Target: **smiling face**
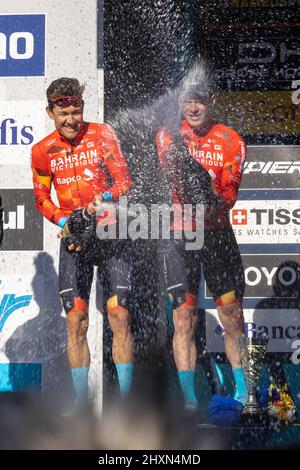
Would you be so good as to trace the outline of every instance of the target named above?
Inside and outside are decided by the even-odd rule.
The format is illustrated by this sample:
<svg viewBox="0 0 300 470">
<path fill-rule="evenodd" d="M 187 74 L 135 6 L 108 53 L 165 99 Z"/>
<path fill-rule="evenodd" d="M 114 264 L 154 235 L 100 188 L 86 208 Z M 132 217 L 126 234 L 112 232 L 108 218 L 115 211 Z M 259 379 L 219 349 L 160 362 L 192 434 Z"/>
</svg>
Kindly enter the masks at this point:
<svg viewBox="0 0 300 470">
<path fill-rule="evenodd" d="M 82 100 L 81 105 L 71 105 L 67 107 L 62 107 L 55 104 L 53 109 L 47 108 L 47 112 L 50 118 L 54 120 L 54 123 L 57 130 L 66 140 L 72 141 L 76 138 L 80 131 L 83 123 L 83 111 L 84 105 Z"/>
<path fill-rule="evenodd" d="M 200 128 L 204 127 L 209 120 L 211 116 L 211 109 L 214 102 L 214 97 L 206 99 L 201 100 L 200 98 L 191 98 L 185 101 L 182 106 L 182 112 L 185 118 L 189 125 L 193 128 Z"/>
</svg>

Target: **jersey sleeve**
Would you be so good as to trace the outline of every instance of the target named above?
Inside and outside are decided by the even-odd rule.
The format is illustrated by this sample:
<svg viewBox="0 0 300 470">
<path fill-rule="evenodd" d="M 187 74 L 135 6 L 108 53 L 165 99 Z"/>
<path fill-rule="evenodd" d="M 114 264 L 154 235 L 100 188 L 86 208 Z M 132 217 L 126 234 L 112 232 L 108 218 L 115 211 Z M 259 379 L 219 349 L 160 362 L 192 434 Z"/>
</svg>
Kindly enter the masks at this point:
<svg viewBox="0 0 300 470">
<path fill-rule="evenodd" d="M 50 221 L 55 224 L 58 224 L 59 220 L 70 215 L 70 212 L 61 209 L 56 205 L 54 203 L 51 198 L 51 190 L 52 180 L 51 173 L 45 153 L 40 148 L 39 143 L 33 146 L 31 153 L 31 164 L 33 179 L 33 186 L 37 209 Z"/>
<path fill-rule="evenodd" d="M 103 157 L 104 163 L 114 182 L 112 186 L 109 189 L 112 195 L 112 198 L 116 200 L 130 189 L 132 182 L 131 178 L 126 161 L 123 155 L 116 135 L 114 131 L 110 126 L 106 125 L 105 128 L 105 133 L 104 137 L 102 141 Z"/>
<path fill-rule="evenodd" d="M 217 194 L 222 197 L 222 204 L 227 209 L 231 209 L 234 205 L 237 199 L 238 192 L 243 172 L 243 169 L 246 156 L 246 145 L 243 139 L 236 133 L 230 137 L 230 138 L 226 144 L 226 156 L 221 177 L 218 181 L 214 181 L 214 184 Z"/>
</svg>

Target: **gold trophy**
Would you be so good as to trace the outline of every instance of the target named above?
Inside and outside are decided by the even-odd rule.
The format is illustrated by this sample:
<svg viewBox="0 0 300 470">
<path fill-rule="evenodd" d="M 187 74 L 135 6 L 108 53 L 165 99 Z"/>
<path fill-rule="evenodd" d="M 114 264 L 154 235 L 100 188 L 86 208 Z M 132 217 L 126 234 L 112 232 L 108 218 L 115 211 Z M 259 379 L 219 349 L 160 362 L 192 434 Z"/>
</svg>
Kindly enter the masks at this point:
<svg viewBox="0 0 300 470">
<path fill-rule="evenodd" d="M 242 423 L 247 426 L 263 425 L 264 417 L 261 411 L 256 398 L 256 393 L 260 378 L 262 364 L 267 352 L 268 338 L 250 338 L 242 336 L 238 338 L 237 342 L 243 371 L 248 391 L 248 398 L 243 410 L 242 417 Z"/>
</svg>

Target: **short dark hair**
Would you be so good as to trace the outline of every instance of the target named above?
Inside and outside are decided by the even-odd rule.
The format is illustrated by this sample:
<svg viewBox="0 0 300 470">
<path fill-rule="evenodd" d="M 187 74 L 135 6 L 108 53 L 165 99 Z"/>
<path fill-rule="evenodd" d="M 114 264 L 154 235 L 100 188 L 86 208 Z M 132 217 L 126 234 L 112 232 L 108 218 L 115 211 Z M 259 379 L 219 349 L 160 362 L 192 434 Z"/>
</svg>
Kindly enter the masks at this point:
<svg viewBox="0 0 300 470">
<path fill-rule="evenodd" d="M 55 80 L 51 83 L 46 92 L 48 103 L 49 108 L 53 110 L 54 104 L 52 99 L 63 96 L 82 96 L 85 86 L 80 84 L 80 82 L 76 78 L 62 77 Z"/>
</svg>

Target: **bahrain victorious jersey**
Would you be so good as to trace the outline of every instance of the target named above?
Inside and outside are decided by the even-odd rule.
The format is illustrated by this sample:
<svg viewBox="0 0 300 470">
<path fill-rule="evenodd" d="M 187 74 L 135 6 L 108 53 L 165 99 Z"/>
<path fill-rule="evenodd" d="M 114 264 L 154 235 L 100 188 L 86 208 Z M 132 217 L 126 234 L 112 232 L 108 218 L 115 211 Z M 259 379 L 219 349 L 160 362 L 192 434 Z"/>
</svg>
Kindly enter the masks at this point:
<svg viewBox="0 0 300 470">
<path fill-rule="evenodd" d="M 84 207 L 93 200 L 95 195 L 106 191 L 110 191 L 114 200 L 125 193 L 131 187 L 131 180 L 125 159 L 122 154 L 115 133 L 111 127 L 104 124 L 84 123 L 80 132 L 72 144 L 56 131 L 52 133 L 32 147 L 32 162 L 33 182 L 37 208 L 47 219 L 56 224 L 61 217 L 68 217 L 73 210 Z M 51 194 L 52 183 L 56 191 L 59 207 L 52 201 Z M 113 179 L 113 185 L 109 187 L 108 175 Z"/>
<path fill-rule="evenodd" d="M 181 124 L 180 133 L 189 151 L 190 156 L 198 163 L 204 167 L 210 174 L 214 191 L 220 198 L 220 203 L 215 210 L 208 211 L 205 218 L 205 228 L 220 228 L 230 224 L 229 217 L 229 211 L 234 205 L 236 201 L 242 175 L 244 163 L 246 156 L 246 145 L 244 141 L 237 132 L 226 126 L 221 124 L 213 124 L 209 131 L 204 135 L 199 135 L 191 128 L 185 119 Z M 172 145 L 173 141 L 173 136 L 166 128 L 158 131 L 156 140 L 159 158 L 162 170 L 167 174 L 169 165 L 167 157 L 168 152 Z M 176 190 L 176 181 L 172 188 L 172 197 L 173 203 L 183 203 L 187 201 L 181 201 Z"/>
</svg>

